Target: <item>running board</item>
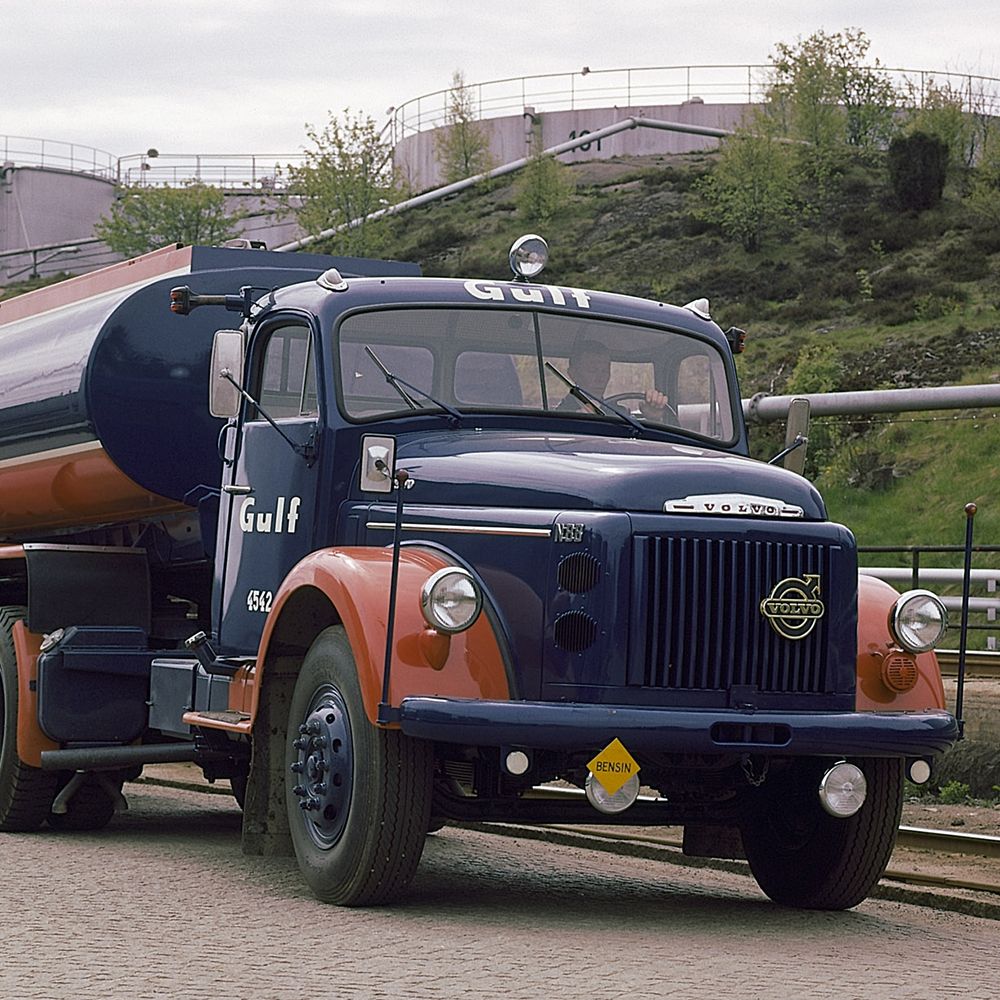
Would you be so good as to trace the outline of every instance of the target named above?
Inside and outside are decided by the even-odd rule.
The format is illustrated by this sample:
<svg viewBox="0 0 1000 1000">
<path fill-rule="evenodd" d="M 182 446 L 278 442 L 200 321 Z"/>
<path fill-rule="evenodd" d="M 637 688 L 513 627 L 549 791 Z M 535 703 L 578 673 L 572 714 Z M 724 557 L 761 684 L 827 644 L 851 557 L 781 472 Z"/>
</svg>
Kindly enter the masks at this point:
<svg viewBox="0 0 1000 1000">
<path fill-rule="evenodd" d="M 237 711 L 187 711 L 182 717 L 182 722 L 193 727 L 217 730 L 247 736 L 251 734 L 252 725 L 250 715 L 246 713 Z"/>
</svg>

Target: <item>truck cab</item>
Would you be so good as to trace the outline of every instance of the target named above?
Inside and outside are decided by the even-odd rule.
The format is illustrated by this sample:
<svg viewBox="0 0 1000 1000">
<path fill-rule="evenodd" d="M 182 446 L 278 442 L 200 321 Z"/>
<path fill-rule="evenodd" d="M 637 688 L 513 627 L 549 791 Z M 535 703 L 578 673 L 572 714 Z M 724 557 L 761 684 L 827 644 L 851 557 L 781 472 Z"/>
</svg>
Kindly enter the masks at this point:
<svg viewBox="0 0 1000 1000">
<path fill-rule="evenodd" d="M 403 266 L 311 259 L 255 291 L 237 267 L 198 275 L 172 292 L 176 329 L 199 343 L 180 397 L 165 360 L 131 396 L 170 408 L 170 440 L 134 441 L 111 462 L 143 486 L 159 446 L 191 478 L 179 474 L 156 514 L 107 512 L 79 525 L 19 524 L 7 528 L 4 762 L 0 777 L 29 775 L 39 787 L 32 823 L 70 813 L 76 795 L 114 799 L 129 771 L 160 759 L 195 760 L 209 776 L 230 777 L 244 804 L 244 850 L 294 854 L 318 898 L 347 906 L 383 902 L 405 891 L 429 829 L 458 820 L 683 825 L 686 853 L 746 858 L 765 892 L 787 905 L 844 909 L 864 899 L 888 862 L 898 822 L 904 776 L 926 780 L 930 761 L 958 738 L 932 650 L 945 626 L 944 608 L 927 592 L 902 594 L 859 574 L 851 531 L 830 521 L 817 489 L 792 471 L 750 459 L 733 354 L 743 339 L 716 326 L 704 301 L 681 306 L 543 283 L 544 241 L 528 236 L 511 248 L 512 281 L 425 278 Z M 72 600 L 50 582 L 69 573 L 107 598 L 126 576 L 139 605 L 127 613 Z M 88 670 L 101 677 L 97 730 L 72 710 L 74 686 Z M 0 825 L 30 810 L 8 789 Z M 142 595 L 174 612 L 153 621 Z M 27 593 L 25 618 L 15 610 L 22 582 Z M 230 308 L 242 321 L 218 331 Z"/>
</svg>

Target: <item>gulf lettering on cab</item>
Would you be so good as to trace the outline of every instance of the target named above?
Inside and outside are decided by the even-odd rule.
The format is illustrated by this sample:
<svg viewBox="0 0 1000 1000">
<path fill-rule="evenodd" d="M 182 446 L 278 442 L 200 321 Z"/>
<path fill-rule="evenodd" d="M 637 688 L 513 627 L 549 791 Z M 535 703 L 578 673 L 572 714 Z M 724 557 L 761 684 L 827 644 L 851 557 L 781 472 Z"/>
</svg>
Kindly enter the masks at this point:
<svg viewBox="0 0 1000 1000">
<path fill-rule="evenodd" d="M 465 292 L 482 301 L 511 302 L 530 304 L 544 304 L 548 302 L 557 306 L 567 306 L 567 294 L 577 307 L 590 309 L 590 297 L 588 293 L 579 289 L 540 285 L 517 285 L 486 281 L 470 281 L 464 283 Z"/>
</svg>

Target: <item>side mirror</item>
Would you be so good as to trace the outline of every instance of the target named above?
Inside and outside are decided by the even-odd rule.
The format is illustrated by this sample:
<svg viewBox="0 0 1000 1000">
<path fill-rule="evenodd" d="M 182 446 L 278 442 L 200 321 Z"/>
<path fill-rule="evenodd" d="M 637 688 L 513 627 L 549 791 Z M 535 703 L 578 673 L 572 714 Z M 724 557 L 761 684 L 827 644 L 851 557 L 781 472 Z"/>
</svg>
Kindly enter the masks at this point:
<svg viewBox="0 0 1000 1000">
<path fill-rule="evenodd" d="M 209 393 L 209 411 L 213 417 L 232 418 L 238 416 L 241 400 L 241 395 L 237 387 L 223 375 L 228 374 L 235 382 L 241 383 L 244 359 L 244 342 L 242 332 L 234 330 L 220 330 L 215 333 L 211 359 Z"/>
<path fill-rule="evenodd" d="M 786 425 L 785 447 L 789 448 L 798 441 L 803 441 L 800 446 L 788 452 L 784 459 L 784 467 L 803 476 L 805 466 L 810 419 L 810 403 L 808 399 L 801 397 L 796 397 L 790 401 Z"/>
</svg>

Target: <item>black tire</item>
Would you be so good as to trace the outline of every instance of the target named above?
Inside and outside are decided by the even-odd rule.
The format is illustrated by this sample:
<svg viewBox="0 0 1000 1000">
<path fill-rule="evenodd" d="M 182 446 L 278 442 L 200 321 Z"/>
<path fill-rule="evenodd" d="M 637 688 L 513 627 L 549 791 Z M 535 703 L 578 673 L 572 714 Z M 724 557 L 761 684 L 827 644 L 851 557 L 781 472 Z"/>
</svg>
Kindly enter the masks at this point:
<svg viewBox="0 0 1000 1000">
<path fill-rule="evenodd" d="M 37 829 L 46 818 L 56 791 L 57 776 L 25 764 L 19 757 L 17 751 L 18 682 L 15 650 L 13 644 L 12 632 L 15 622 L 25 617 L 27 609 L 17 606 L 0 607 L 0 829 L 0 831 L 24 831 Z"/>
<path fill-rule="evenodd" d="M 58 814 L 50 811 L 47 817 L 48 825 L 55 830 L 66 831 L 90 831 L 102 829 L 109 823 L 115 813 L 115 802 L 104 788 L 92 775 L 73 795 L 67 804 L 67 812 Z M 73 774 L 63 774 L 59 784 L 60 790 L 72 778 Z M 115 777 L 114 782 L 120 792 L 124 781 Z"/>
<path fill-rule="evenodd" d="M 334 626 L 320 633 L 305 657 L 291 700 L 286 752 L 286 801 L 294 849 L 304 878 L 320 901 L 349 906 L 373 905 L 390 901 L 405 889 L 417 868 L 430 818 L 433 760 L 431 744 L 374 726 L 365 715 L 354 658 L 342 626 Z"/>
<path fill-rule="evenodd" d="M 867 783 L 867 798 L 857 814 L 842 820 L 825 813 L 817 795 L 822 775 L 831 762 L 797 760 L 789 770 L 766 782 L 755 794 L 742 830 L 744 849 L 752 871 L 762 890 L 775 902 L 794 907 L 830 910 L 848 909 L 865 900 L 881 876 L 892 853 L 901 814 L 903 787 L 903 765 L 901 760 L 866 758 L 852 760 L 864 773 Z"/>
</svg>

